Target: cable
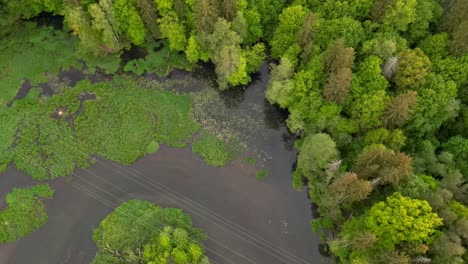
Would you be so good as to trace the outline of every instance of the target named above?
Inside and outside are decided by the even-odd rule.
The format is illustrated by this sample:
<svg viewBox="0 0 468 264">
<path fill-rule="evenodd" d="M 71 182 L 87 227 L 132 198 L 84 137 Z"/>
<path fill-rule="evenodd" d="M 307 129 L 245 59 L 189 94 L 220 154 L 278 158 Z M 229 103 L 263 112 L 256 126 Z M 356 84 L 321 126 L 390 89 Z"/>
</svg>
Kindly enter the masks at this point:
<svg viewBox="0 0 468 264">
<path fill-rule="evenodd" d="M 91 196 L 105 205 L 106 205 L 112 209 L 115 209 L 115 205 L 95 193 L 93 193 L 82 186 L 76 183 L 71 183 L 71 181 L 66 180 L 61 177 L 58 178 L 61 179 L 70 184 L 74 187 L 80 190 L 84 189 Z M 206 250 L 211 252 L 217 256 L 219 256 L 229 262 L 234 264 L 234 262 L 219 254 L 218 254 L 214 251 L 208 247 L 197 242 L 192 239 L 189 240 L 191 240 L 198 245 L 205 248 Z M 85 180 L 88 184 L 101 190 L 113 197 L 118 199 L 119 201 L 124 202 L 126 202 L 110 193 L 106 191 L 100 187 L 86 180 Z M 162 233 L 162 230 L 146 225 L 147 227 L 152 228 L 153 228 L 153 230 L 161 231 Z M 47 168 L 36 163 L 35 164 L 35 165 L 42 168 L 47 170 Z M 71 174 L 79 178 L 83 180 L 84 179 L 80 176 L 73 173 Z M 27 160 L 25 156 L 17 153 L 14 155 L 18 155 Z M 127 216 L 133 217 L 134 219 L 138 219 L 134 216 L 129 214 L 124 214 Z M 89 172 L 87 172 L 93 175 L 98 177 L 97 175 Z M 185 224 L 179 221 L 179 222 L 188 227 L 189 226 Z M 79 188 L 73 185 L 74 184 L 79 186 Z M 178 245 L 182 246 L 180 243 Z M 29 141 L 32 143 L 34 142 Z M 86 168 L 85 171 L 87 171 Z"/>
</svg>

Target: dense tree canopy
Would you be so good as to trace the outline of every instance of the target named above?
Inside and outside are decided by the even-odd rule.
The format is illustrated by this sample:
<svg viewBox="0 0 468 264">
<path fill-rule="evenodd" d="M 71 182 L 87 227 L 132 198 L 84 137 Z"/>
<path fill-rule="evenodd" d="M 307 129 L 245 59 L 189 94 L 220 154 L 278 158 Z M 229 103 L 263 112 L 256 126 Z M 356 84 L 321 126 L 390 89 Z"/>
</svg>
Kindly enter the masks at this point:
<svg viewBox="0 0 468 264">
<path fill-rule="evenodd" d="M 168 208 L 161 208 L 147 201 L 131 200 L 116 208 L 115 211 L 108 215 L 93 232 L 93 238 L 99 250 L 92 263 L 98 264 L 113 263 L 174 263 L 178 264 L 191 263 L 209 264 L 208 258 L 204 256 L 204 248 L 198 243 L 204 238 L 204 234 L 197 229 L 192 228 L 191 218 L 180 209 Z"/>
<path fill-rule="evenodd" d="M 128 86 L 128 90 L 112 89 L 112 85 L 83 83 L 63 93 L 72 96 L 89 88 L 96 92 L 100 102 L 89 102 L 83 113 L 73 121 L 73 126 L 50 119 L 39 106 L 58 107 L 62 97 L 41 101 L 35 89 L 21 102 L 8 106 L 26 75 L 34 85 L 45 80 L 43 72 L 54 72 L 84 63 L 91 72 L 98 66 L 105 73 L 115 73 L 118 69 L 139 74 L 154 72 L 168 74 L 175 66 L 188 70 L 200 61 L 212 63 L 219 89 L 248 84 L 267 56 L 271 59 L 270 75 L 265 94 L 267 101 L 289 111 L 286 123 L 291 132 L 297 134 L 298 157 L 292 185 L 299 190 L 307 183 L 312 201 L 316 203 L 320 216 L 313 223 L 337 260 L 343 263 L 468 263 L 467 211 L 468 93 L 468 0 L 295 0 L 160 0 L 56 0 L 14 1 L 0 0 L 0 88 L 0 126 L 2 131 L 0 145 L 0 170 L 13 162 L 19 168 L 40 179 L 71 173 L 78 164 L 88 164 L 87 158 L 93 153 L 125 163 L 132 162 L 145 153 L 148 146 L 157 150 L 156 140 L 174 146 L 183 146 L 198 127 L 190 118 L 190 103 L 183 98 L 173 99 L 159 93 L 158 107 L 143 113 L 138 103 L 124 101 L 131 97 L 143 105 L 151 104 L 141 95 L 152 92 L 135 88 L 134 83 L 118 80 L 115 84 Z M 95 259 L 95 263 L 142 262 L 160 262 L 170 258 L 173 263 L 206 263 L 203 252 L 197 241 L 199 232 L 177 225 L 171 217 L 176 216 L 190 226 L 190 220 L 180 211 L 160 208 L 141 202 L 129 202 L 103 221 L 93 235 L 100 250 Z M 207 150 L 202 143 L 216 144 L 216 138 L 201 138 L 193 146 L 193 150 L 219 166 L 227 157 L 223 146 Z M 164 217 L 163 221 L 150 222 L 162 230 L 155 232 L 118 214 L 119 210 Z M 41 14 L 53 14 L 63 18 L 63 28 L 37 27 L 29 22 Z M 40 132 L 44 127 L 54 132 L 62 128 L 63 138 L 52 137 Z M 123 58 L 135 50 L 143 50 L 142 57 L 128 62 Z M 22 155 L 59 171 L 32 166 Z M 14 138 L 16 134 L 41 143 L 36 146 Z M 79 114 L 78 104 L 74 101 L 68 105 L 71 114 Z M 41 118 L 18 114 L 27 107 L 33 114 L 43 114 Z M 60 64 L 49 63 L 48 57 L 60 58 Z M 180 105 L 185 111 L 173 111 L 172 104 Z M 75 150 L 85 149 L 86 155 L 78 155 Z M 123 120 L 126 126 L 118 127 L 116 120 Z M 31 120 L 31 125 L 19 125 L 24 120 Z M 73 146 L 73 150 L 63 148 L 64 143 Z M 47 41 L 48 45 L 38 48 L 37 44 Z M 73 49 L 79 42 L 80 54 Z M 171 129 L 184 131 L 175 134 Z M 127 102 L 123 108 L 118 102 Z"/>
</svg>

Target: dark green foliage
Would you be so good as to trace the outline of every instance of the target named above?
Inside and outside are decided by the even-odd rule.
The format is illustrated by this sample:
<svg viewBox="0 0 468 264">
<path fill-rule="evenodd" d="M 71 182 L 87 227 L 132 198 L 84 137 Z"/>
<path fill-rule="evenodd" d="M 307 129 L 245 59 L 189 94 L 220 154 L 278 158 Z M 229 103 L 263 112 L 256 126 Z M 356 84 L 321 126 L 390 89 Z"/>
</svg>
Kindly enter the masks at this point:
<svg viewBox="0 0 468 264">
<path fill-rule="evenodd" d="M 173 208 L 161 208 L 147 201 L 131 200 L 116 208 L 115 211 L 108 215 L 93 232 L 93 238 L 99 250 L 92 263 L 152 263 L 157 260 L 166 262 L 167 260 L 172 258 L 176 259 L 181 254 L 189 254 L 185 257 L 193 258 L 191 263 L 208 263 L 207 258 L 203 256 L 204 252 L 203 248 L 197 244 L 206 237 L 201 231 L 192 227 L 192 222 L 189 215 L 185 214 L 182 210 Z M 183 261 L 176 261 L 173 263 L 188 263 Z"/>
<path fill-rule="evenodd" d="M 37 28 L 32 22 L 20 27 L 12 33 L 9 38 L 1 38 L 0 43 L 0 107 L 4 107 L 8 103 L 15 97 L 17 91 L 23 82 L 25 77 L 30 81 L 32 85 L 47 81 L 46 72 L 53 74 L 57 74 L 61 70 L 65 70 L 71 67 L 79 67 L 77 54 L 75 52 L 75 48 L 78 43 L 65 32 L 60 31 L 56 31 L 51 28 Z"/>
<path fill-rule="evenodd" d="M 250 156 L 245 160 L 247 160 L 247 164 L 251 166 L 255 165 L 256 161 L 254 160 L 256 159 Z"/>
<path fill-rule="evenodd" d="M 47 215 L 45 211 L 44 205 L 42 200 L 46 198 L 52 198 L 54 191 L 47 185 L 39 185 L 29 188 L 14 188 L 11 193 L 7 194 L 6 199 L 7 207 L 0 211 L 0 238 L 0 243 L 8 242 L 12 242 L 20 238 L 28 235 L 46 223 L 47 219 Z"/>
<path fill-rule="evenodd" d="M 123 70 L 127 72 L 132 72 L 138 75 L 142 75 L 144 73 L 151 73 L 155 72 L 160 77 L 166 76 L 176 68 L 179 69 L 190 70 L 192 66 L 183 55 L 177 52 L 173 51 L 169 49 L 168 45 L 164 45 L 165 42 L 161 43 L 157 43 L 154 45 L 149 45 L 146 47 L 148 51 L 148 55 L 144 58 L 131 60 L 124 66 Z"/>
</svg>

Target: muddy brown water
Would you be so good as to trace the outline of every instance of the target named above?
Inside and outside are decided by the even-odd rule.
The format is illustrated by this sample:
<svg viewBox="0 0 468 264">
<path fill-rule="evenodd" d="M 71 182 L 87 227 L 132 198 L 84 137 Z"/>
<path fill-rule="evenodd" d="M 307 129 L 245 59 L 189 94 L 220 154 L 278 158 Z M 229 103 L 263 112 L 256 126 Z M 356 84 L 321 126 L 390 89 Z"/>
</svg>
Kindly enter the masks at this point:
<svg viewBox="0 0 468 264">
<path fill-rule="evenodd" d="M 207 166 L 199 155 L 192 154 L 189 146 L 182 149 L 169 148 L 163 145 L 157 153 L 144 157 L 131 166 L 124 166 L 98 158 L 96 164 L 87 169 L 78 169 L 68 181 L 60 179 L 49 182 L 55 191 L 55 197 L 45 202 L 49 219 L 45 225 L 27 237 L 12 243 L 0 245 L 0 263 L 25 264 L 90 263 L 97 249 L 91 237 L 93 229 L 118 205 L 130 199 L 141 199 L 151 201 L 160 206 L 181 208 L 191 216 L 195 227 L 203 229 L 209 238 L 202 244 L 213 263 L 263 263 L 268 264 L 285 263 L 298 264 L 327 262 L 319 253 L 319 239 L 310 229 L 311 220 L 310 205 L 306 193 L 293 190 L 291 183 L 292 167 L 297 156 L 292 146 L 293 139 L 284 126 L 282 113 L 264 101 L 264 92 L 268 75 L 268 68 L 264 64 L 254 83 L 244 91 L 237 91 L 235 102 L 227 100 L 228 107 L 234 110 L 257 105 L 262 111 L 251 114 L 253 119 L 261 125 L 253 131 L 255 143 L 247 147 L 246 153 L 262 150 L 270 158 L 253 166 L 248 165 L 245 156 L 221 168 Z M 4 206 L 5 195 L 15 187 L 25 187 L 37 184 L 28 176 L 12 167 L 0 175 L 0 206 Z M 255 171 L 261 167 L 268 171 L 269 175 L 262 181 L 255 180 Z M 177 71 L 174 76 L 186 75 Z"/>
</svg>

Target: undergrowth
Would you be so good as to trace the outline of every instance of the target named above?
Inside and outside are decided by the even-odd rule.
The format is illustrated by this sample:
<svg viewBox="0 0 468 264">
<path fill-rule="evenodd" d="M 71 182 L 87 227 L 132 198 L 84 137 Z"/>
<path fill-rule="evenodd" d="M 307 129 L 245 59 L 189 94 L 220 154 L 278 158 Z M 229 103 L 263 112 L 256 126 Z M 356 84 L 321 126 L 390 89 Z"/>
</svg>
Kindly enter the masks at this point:
<svg viewBox="0 0 468 264">
<path fill-rule="evenodd" d="M 146 71 L 147 73 L 151 73 L 155 72 L 160 77 L 166 76 L 175 69 L 180 69 L 191 70 L 192 66 L 190 62 L 188 62 L 184 55 L 170 50 L 167 41 L 163 41 L 156 43 L 149 43 L 144 47 L 148 50 L 148 54 L 145 58 L 130 60 L 124 67 L 124 71 L 128 72 L 132 72 L 138 75 L 142 75 Z"/>
<path fill-rule="evenodd" d="M 31 233 L 46 223 L 47 217 L 42 200 L 45 198 L 52 198 L 53 194 L 53 190 L 47 185 L 39 185 L 29 188 L 16 188 L 6 196 L 6 202 L 8 206 L 0 212 L 0 243 L 8 242 L 12 242 L 19 238 L 24 237 Z"/>
</svg>

